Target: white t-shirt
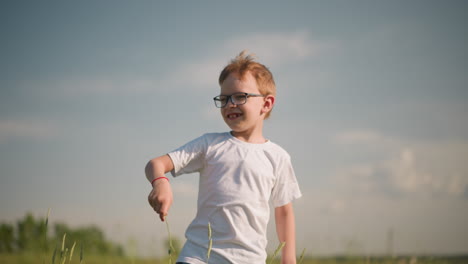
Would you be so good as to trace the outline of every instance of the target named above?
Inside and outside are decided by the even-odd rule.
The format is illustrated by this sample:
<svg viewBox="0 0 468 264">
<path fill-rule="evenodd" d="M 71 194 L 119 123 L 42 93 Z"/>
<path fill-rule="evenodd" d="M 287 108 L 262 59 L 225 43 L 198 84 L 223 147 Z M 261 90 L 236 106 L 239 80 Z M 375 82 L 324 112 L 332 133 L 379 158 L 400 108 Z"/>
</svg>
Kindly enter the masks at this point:
<svg viewBox="0 0 468 264">
<path fill-rule="evenodd" d="M 212 234 L 212 246 L 209 262 L 218 264 L 229 263 L 265 263 L 266 257 L 266 230 L 270 215 L 269 200 L 275 208 L 284 205 L 300 197 L 301 193 L 292 167 L 289 154 L 279 146 L 269 141 L 262 144 L 253 144 L 241 141 L 228 132 L 206 134 L 169 153 L 174 165 L 174 169 L 171 173 L 174 177 L 182 174 L 200 172 L 197 215 L 187 229 L 186 234 L 187 241 L 184 246 L 177 261 L 199 264 L 206 263 L 206 259 L 209 242 L 208 235 L 208 223 L 210 223 Z"/>
</svg>

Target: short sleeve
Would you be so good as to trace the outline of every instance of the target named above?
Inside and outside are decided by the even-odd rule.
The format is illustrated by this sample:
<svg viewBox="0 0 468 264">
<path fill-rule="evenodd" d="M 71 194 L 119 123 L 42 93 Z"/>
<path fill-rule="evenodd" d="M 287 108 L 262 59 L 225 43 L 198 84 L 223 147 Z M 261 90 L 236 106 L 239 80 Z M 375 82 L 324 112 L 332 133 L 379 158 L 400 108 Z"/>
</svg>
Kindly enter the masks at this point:
<svg viewBox="0 0 468 264">
<path fill-rule="evenodd" d="M 291 162 L 289 155 L 284 157 L 278 162 L 278 166 L 276 170 L 276 181 L 273 188 L 271 196 L 271 201 L 274 207 L 279 207 L 287 204 L 302 196 Z"/>
<path fill-rule="evenodd" d="M 184 174 L 196 172 L 200 171 L 203 167 L 204 163 L 204 158 L 207 146 L 207 141 L 204 135 L 189 142 L 173 151 L 168 153 L 169 157 L 171 158 L 174 165 L 174 169 L 170 173 L 175 177 Z"/>
</svg>

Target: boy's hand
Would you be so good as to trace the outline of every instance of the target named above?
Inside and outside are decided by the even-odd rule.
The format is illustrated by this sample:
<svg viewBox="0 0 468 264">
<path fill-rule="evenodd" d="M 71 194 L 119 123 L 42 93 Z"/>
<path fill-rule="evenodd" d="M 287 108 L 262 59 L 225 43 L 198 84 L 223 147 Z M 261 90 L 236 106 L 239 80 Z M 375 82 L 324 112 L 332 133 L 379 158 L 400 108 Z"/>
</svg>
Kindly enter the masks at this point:
<svg viewBox="0 0 468 264">
<path fill-rule="evenodd" d="M 168 211 L 173 201 L 173 196 L 170 184 L 168 179 L 160 179 L 153 181 L 153 179 L 164 177 L 165 173 L 166 173 L 174 169 L 174 166 L 168 154 L 155 158 L 149 161 L 145 168 L 145 173 L 148 180 L 150 182 L 153 184 L 153 189 L 150 193 L 148 197 L 148 201 L 150 205 L 160 216 L 161 221 L 164 221 L 165 216 L 168 214 Z"/>
<path fill-rule="evenodd" d="M 170 184 L 167 180 L 162 179 L 154 182 L 153 186 L 153 190 L 149 193 L 148 199 L 150 206 L 159 214 L 161 221 L 164 221 L 165 216 L 168 214 L 169 209 L 172 204 L 173 200 L 173 196 L 172 191 Z"/>
</svg>

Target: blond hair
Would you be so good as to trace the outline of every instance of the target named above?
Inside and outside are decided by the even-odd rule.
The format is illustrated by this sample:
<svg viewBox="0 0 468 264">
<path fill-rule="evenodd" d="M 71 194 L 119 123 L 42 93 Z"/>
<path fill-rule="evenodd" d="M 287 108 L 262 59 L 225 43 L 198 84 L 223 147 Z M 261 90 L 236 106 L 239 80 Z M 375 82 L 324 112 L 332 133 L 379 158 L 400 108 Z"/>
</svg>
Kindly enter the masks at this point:
<svg viewBox="0 0 468 264">
<path fill-rule="evenodd" d="M 218 81 L 220 86 L 226 80 L 230 73 L 234 73 L 239 75 L 239 78 L 243 79 L 247 73 L 250 73 L 254 78 L 256 80 L 259 91 L 262 95 L 271 95 L 276 96 L 276 87 L 272 73 L 269 70 L 266 66 L 260 63 L 255 61 L 255 54 L 247 54 L 246 49 L 237 55 L 234 59 L 233 58 L 230 62 L 221 72 Z M 264 116 L 266 120 L 270 115 L 271 111 Z"/>
</svg>

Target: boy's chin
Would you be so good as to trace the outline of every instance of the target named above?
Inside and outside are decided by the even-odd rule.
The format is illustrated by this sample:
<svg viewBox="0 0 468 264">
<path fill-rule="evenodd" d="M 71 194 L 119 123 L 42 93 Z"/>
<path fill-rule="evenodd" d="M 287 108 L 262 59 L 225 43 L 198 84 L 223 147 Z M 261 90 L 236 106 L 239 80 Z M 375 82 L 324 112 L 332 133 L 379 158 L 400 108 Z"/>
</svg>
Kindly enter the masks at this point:
<svg viewBox="0 0 468 264">
<path fill-rule="evenodd" d="M 230 127 L 231 131 L 231 133 L 233 136 L 245 134 L 248 131 L 245 129 L 243 129 L 239 127 Z"/>
<path fill-rule="evenodd" d="M 229 126 L 228 124 L 228 126 L 233 133 L 236 133 L 240 131 L 240 129 L 239 128 L 234 126 Z"/>
<path fill-rule="evenodd" d="M 231 130 L 231 133 L 238 133 L 242 131 L 242 129 L 238 126 L 228 124 L 228 126 Z"/>
<path fill-rule="evenodd" d="M 226 125 L 232 130 L 239 130 L 240 128 L 238 123 L 234 121 L 230 120 L 224 120 Z"/>
</svg>

